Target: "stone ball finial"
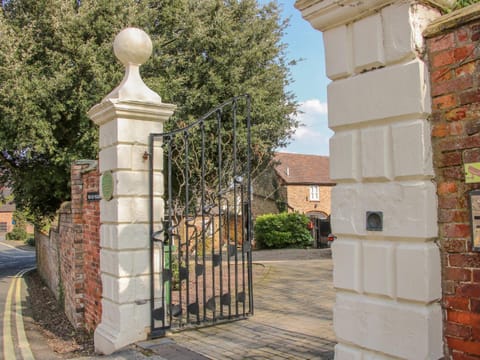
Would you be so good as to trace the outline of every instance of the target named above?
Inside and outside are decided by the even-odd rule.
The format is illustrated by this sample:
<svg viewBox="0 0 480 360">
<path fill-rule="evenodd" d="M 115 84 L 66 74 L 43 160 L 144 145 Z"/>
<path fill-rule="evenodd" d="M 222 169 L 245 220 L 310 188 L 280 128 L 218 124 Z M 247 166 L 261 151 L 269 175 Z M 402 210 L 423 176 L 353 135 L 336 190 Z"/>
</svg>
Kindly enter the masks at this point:
<svg viewBox="0 0 480 360">
<path fill-rule="evenodd" d="M 150 38 L 143 30 L 136 28 L 130 27 L 121 31 L 116 37 L 113 45 L 115 54 L 122 64 L 126 66 L 130 64 L 137 65 L 141 65 L 147 61 L 152 52 L 152 43 Z"/>
</svg>

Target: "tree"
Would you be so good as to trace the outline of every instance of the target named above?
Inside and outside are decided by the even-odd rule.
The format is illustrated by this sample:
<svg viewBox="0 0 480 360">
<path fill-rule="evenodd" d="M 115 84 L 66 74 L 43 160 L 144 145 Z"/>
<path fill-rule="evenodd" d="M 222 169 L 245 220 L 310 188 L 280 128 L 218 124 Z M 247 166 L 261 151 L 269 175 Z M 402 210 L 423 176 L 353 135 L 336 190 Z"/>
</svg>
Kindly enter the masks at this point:
<svg viewBox="0 0 480 360">
<path fill-rule="evenodd" d="M 255 0 L 177 0 L 173 1 L 137 0 L 35 0 L 11 0 L 4 3 L 0 18 L 0 149 L 0 164 L 3 180 L 13 187 L 17 206 L 29 209 L 39 218 L 53 214 L 61 203 L 69 197 L 69 173 L 71 161 L 82 158 L 95 158 L 97 153 L 97 130 L 86 114 L 89 108 L 98 102 L 119 83 L 123 75 L 123 68 L 114 58 L 111 46 L 114 36 L 125 26 L 137 26 L 149 33 L 154 44 L 154 55 L 142 69 L 144 81 L 162 96 L 163 101 L 177 104 L 179 108 L 167 129 L 189 123 L 211 108 L 231 97 L 244 93 L 251 93 L 254 102 L 253 111 L 254 133 L 257 158 L 268 157 L 275 148 L 285 145 L 297 124 L 290 115 L 297 108 L 292 95 L 285 92 L 284 87 L 290 80 L 281 37 L 287 23 L 280 21 L 279 10 L 275 3 L 259 6 Z"/>
</svg>

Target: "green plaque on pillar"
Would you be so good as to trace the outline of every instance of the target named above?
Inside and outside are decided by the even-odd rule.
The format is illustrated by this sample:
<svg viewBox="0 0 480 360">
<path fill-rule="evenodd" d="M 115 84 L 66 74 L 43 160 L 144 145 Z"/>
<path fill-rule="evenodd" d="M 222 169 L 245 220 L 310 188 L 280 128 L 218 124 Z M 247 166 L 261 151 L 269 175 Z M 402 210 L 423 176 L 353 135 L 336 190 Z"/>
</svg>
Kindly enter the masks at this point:
<svg viewBox="0 0 480 360">
<path fill-rule="evenodd" d="M 113 196 L 113 186 L 114 188 L 113 177 L 111 171 L 105 171 L 102 176 L 101 187 L 102 189 L 103 199 L 107 201 L 111 200 Z"/>
</svg>

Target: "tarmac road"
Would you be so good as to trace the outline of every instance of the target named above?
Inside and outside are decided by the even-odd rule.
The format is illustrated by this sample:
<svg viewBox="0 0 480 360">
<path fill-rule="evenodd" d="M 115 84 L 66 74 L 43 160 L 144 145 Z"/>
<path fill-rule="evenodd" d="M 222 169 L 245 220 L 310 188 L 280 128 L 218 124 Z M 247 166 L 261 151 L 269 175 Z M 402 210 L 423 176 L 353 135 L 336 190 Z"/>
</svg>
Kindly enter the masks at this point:
<svg viewBox="0 0 480 360">
<path fill-rule="evenodd" d="M 22 312 L 22 285 L 22 276 L 25 271 L 34 267 L 36 263 L 35 252 L 15 248 L 7 244 L 1 238 L 0 243 L 0 325 L 1 345 L 0 359 L 7 360 L 11 360 L 22 359 L 27 360 L 34 359 L 24 331 Z"/>
</svg>

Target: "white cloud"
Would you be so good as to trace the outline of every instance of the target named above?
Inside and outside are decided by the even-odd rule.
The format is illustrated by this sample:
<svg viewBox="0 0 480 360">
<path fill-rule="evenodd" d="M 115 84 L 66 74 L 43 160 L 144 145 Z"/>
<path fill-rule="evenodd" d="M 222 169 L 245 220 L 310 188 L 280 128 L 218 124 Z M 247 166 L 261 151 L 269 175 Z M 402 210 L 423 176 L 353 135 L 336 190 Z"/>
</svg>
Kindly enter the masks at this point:
<svg viewBox="0 0 480 360">
<path fill-rule="evenodd" d="M 299 153 L 325 155 L 329 155 L 329 147 L 328 149 L 329 140 L 333 133 L 328 127 L 327 112 L 328 112 L 327 103 L 322 102 L 318 99 L 311 99 L 299 104 L 299 113 L 296 115 L 296 119 L 302 124 L 297 129 L 290 145 L 280 151 Z"/>
</svg>

